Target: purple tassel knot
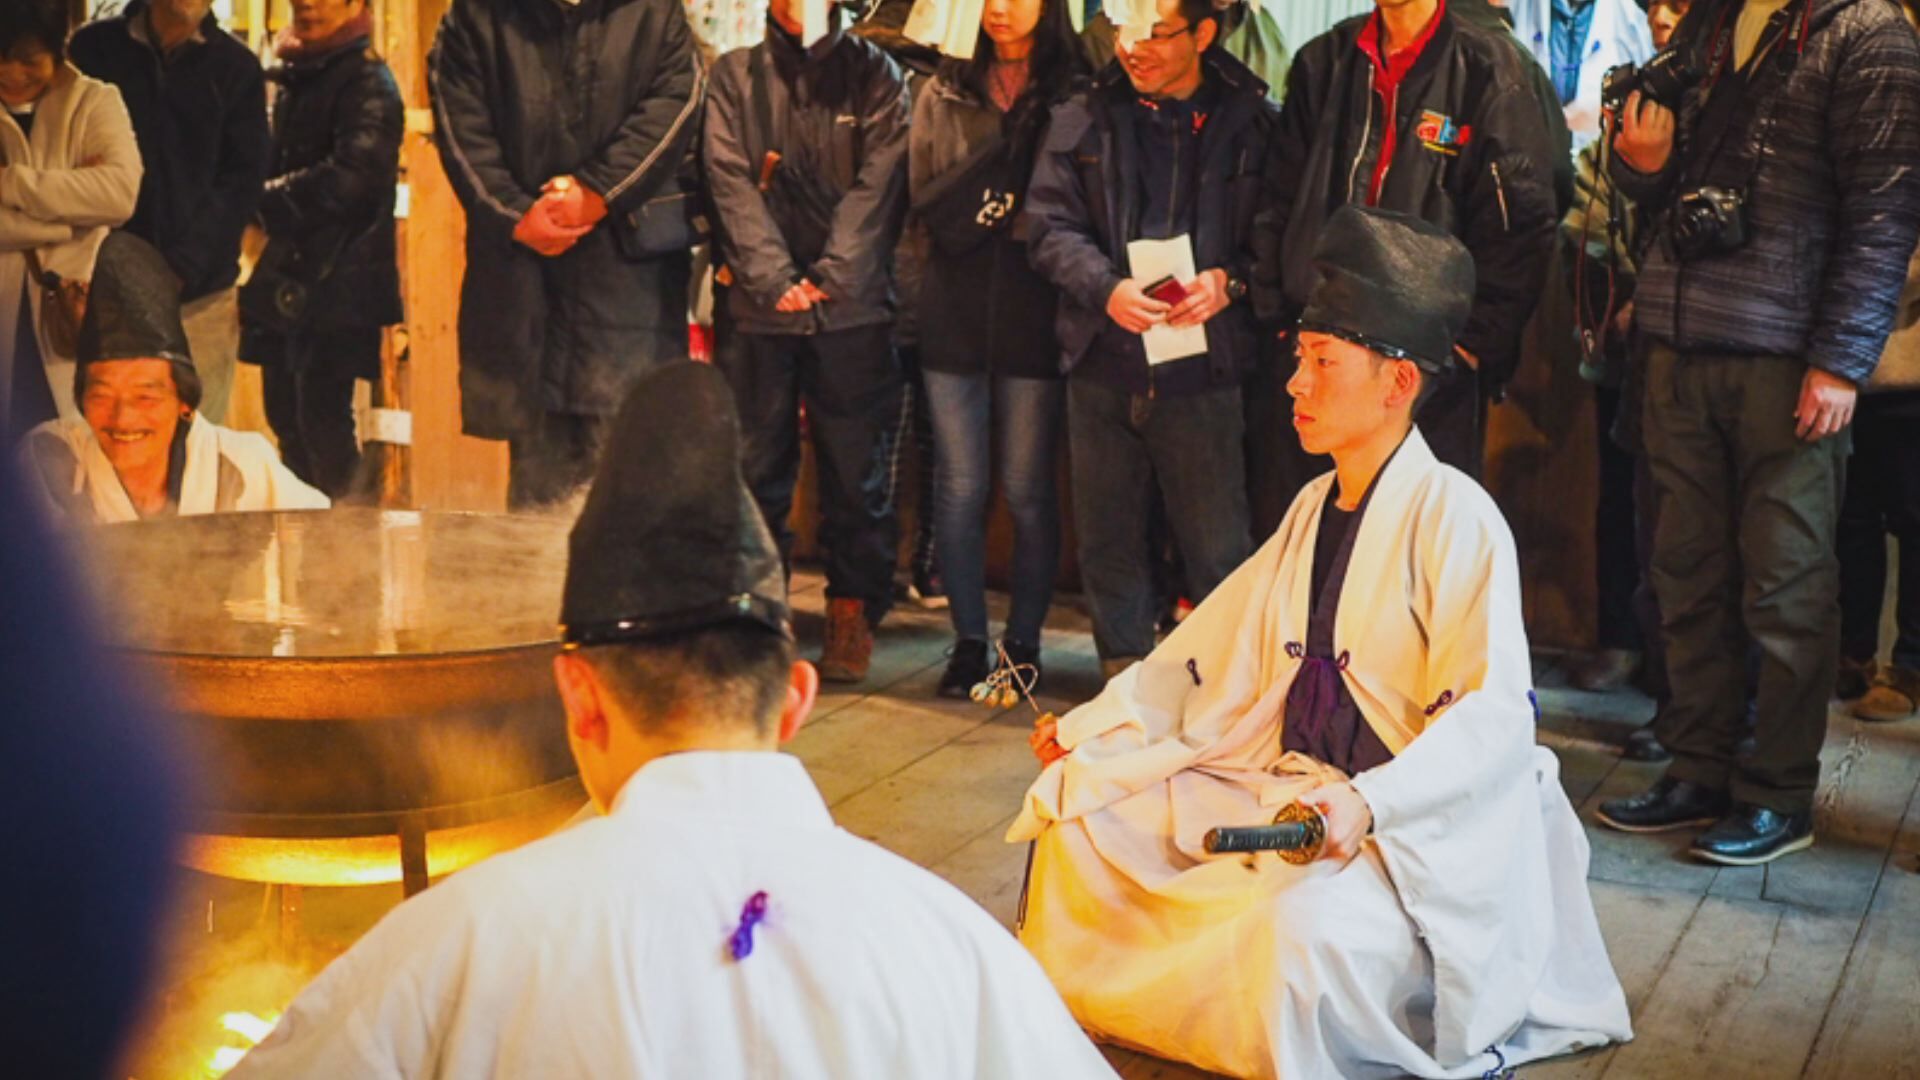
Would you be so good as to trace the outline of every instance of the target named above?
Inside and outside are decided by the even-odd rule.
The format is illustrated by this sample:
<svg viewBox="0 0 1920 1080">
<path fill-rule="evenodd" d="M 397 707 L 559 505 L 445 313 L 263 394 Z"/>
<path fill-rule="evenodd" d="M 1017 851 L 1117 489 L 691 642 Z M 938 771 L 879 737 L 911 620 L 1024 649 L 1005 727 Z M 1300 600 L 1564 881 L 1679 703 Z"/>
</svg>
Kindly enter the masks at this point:
<svg viewBox="0 0 1920 1080">
<path fill-rule="evenodd" d="M 745 959 L 753 950 L 753 928 L 765 919 L 768 905 L 768 894 L 763 890 L 752 895 L 743 907 L 738 926 L 729 938 L 729 948 L 733 959 L 737 962 Z"/>
</svg>

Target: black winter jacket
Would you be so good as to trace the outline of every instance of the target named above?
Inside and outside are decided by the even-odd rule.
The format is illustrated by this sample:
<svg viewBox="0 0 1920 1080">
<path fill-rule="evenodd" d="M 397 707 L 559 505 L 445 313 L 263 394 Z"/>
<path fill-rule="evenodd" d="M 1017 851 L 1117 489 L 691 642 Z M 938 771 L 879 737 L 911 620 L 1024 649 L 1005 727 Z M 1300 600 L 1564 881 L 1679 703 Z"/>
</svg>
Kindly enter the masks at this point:
<svg viewBox="0 0 1920 1080">
<path fill-rule="evenodd" d="M 309 329 L 320 331 L 387 325 L 403 320 L 397 268 L 394 202 L 404 118 L 403 103 L 391 72 L 364 37 L 323 56 L 279 65 L 267 76 L 281 86 L 272 111 L 274 136 L 270 174 L 259 210 L 270 245 L 290 243 L 301 251 L 304 266 L 332 266 L 332 274 L 312 289 Z M 272 334 L 248 325 L 241 355 L 250 362 L 277 363 L 280 347 Z M 376 354 L 371 365 L 351 372 L 357 377 L 378 378 Z"/>
<path fill-rule="evenodd" d="M 1055 331 L 1061 348 L 1061 371 L 1070 371 L 1083 361 L 1110 320 L 1105 309 L 1112 291 L 1129 275 L 1126 245 L 1135 238 L 1142 199 L 1135 115 L 1139 98 L 1117 62 L 1098 74 L 1093 86 L 1054 109 L 1028 192 L 1029 249 L 1033 263 L 1061 292 Z M 1196 269 L 1221 268 L 1232 278 L 1246 281 L 1253 265 L 1253 222 L 1260 195 L 1260 172 L 1277 115 L 1264 84 L 1240 61 L 1216 48 L 1204 54 L 1205 77 L 1218 91 L 1217 105 L 1202 130 L 1193 251 Z M 1207 384 L 1235 386 L 1258 357 L 1258 333 L 1251 305 L 1238 300 L 1207 322 Z"/>
<path fill-rule="evenodd" d="M 1810 364 L 1860 384 L 1875 370 L 1892 327 L 1920 227 L 1920 45 L 1896 5 L 1874 0 L 1813 0 L 1811 13 L 1798 1 L 1778 12 L 1760 45 L 1807 22 L 1806 38 L 1785 37 L 1753 73 L 1747 92 L 1748 116 L 1720 142 L 1719 154 L 1693 145 L 1708 93 L 1704 83 L 1685 98 L 1667 171 L 1643 177 L 1615 158 L 1610 168 L 1617 185 L 1650 215 L 1654 234 L 1642 257 L 1635 297 L 1636 326 L 1677 349 L 1803 356 Z M 1680 264 L 1666 243 L 1667 211 L 1677 193 L 1701 180 L 1747 190 L 1747 244 L 1737 251 Z M 1738 8 L 1732 0 L 1692 8 L 1671 45 L 1717 56 L 1728 50 Z M 1737 75 L 1722 75 L 1715 88 L 1734 88 Z"/>
<path fill-rule="evenodd" d="M 1256 228 L 1259 259 L 1252 285 L 1257 309 L 1269 330 L 1290 331 L 1317 280 L 1311 254 L 1325 221 L 1342 205 L 1365 202 L 1382 154 L 1390 154 L 1377 205 L 1421 217 L 1457 235 L 1474 257 L 1477 279 L 1475 303 L 1459 343 L 1479 358 L 1482 384 L 1495 388 L 1507 381 L 1518 363 L 1521 331 L 1537 302 L 1559 216 L 1553 165 L 1567 156 L 1546 123 L 1534 87 L 1536 65 L 1504 29 L 1471 23 L 1444 9 L 1434 32 L 1395 91 L 1390 119 L 1371 56 L 1359 44 L 1372 14 L 1349 18 L 1306 45 L 1296 58 L 1266 170 L 1266 197 Z M 1382 145 L 1389 119 L 1396 134 L 1391 148 Z"/>
<path fill-rule="evenodd" d="M 1052 284 L 1030 265 L 1028 250 L 1029 219 L 1020 214 L 1049 106 L 1036 89 L 1008 115 L 945 72 L 919 91 L 910 138 L 909 173 L 916 227 L 926 231 L 930 247 L 919 305 L 922 365 L 933 371 L 1046 379 L 1059 375 L 1059 347 L 1053 336 L 1058 296 Z"/>
<path fill-rule="evenodd" d="M 840 29 L 837 7 L 829 34 L 807 50 L 770 20 L 764 42 L 724 55 L 715 65 L 703 141 L 703 164 L 716 219 L 720 256 L 733 281 L 725 291 L 728 312 L 743 333 L 810 334 L 888 322 L 892 317 L 890 264 L 907 208 L 906 157 L 910 112 L 906 84 L 898 66 L 876 45 Z M 801 222 L 779 219 L 759 187 L 768 150 L 781 153 L 776 184 L 800 180 L 815 185 L 830 209 L 821 256 L 806 266 L 791 250 L 791 241 L 807 229 Z M 831 298 L 805 312 L 781 313 L 774 308 L 782 293 L 803 278 L 811 280 Z M 753 71 L 765 71 L 768 109 L 778 137 L 761 130 L 753 99 Z"/>
<path fill-rule="evenodd" d="M 480 438 L 510 438 L 528 431 L 542 412 L 609 416 L 642 372 L 687 355 L 688 253 L 650 257 L 634 243 L 636 216 L 649 200 L 672 198 L 697 138 L 705 75 L 679 0 L 456 0 L 441 24 L 429 58 L 429 88 L 442 163 L 467 213 L 466 264 L 459 319 L 463 429 Z M 608 202 L 609 217 L 557 259 L 544 257 L 512 240 L 513 229 L 549 179 L 572 174 Z"/>
<path fill-rule="evenodd" d="M 116 85 L 128 109 L 145 167 L 135 212 L 124 228 L 154 245 L 183 283 L 183 303 L 231 286 L 236 281 L 241 235 L 257 211 L 269 165 L 270 142 L 263 74 L 258 60 L 209 13 L 198 30 L 202 41 L 187 41 L 165 57 L 146 39 L 146 1 L 133 0 L 121 15 L 93 22 L 73 34 L 69 56 L 83 72 Z"/>
</svg>

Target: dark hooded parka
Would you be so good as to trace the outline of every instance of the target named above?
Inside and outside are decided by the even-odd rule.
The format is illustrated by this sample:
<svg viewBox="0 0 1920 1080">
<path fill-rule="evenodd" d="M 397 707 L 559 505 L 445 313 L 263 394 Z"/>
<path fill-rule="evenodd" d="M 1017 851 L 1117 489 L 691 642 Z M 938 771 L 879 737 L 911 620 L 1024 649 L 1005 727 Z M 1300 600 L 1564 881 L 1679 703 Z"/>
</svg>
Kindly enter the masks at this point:
<svg viewBox="0 0 1920 1080">
<path fill-rule="evenodd" d="M 442 163 L 467 213 L 466 265 L 459 320 L 464 428 L 472 436 L 501 439 L 525 435 L 541 412 L 610 417 L 641 372 L 687 355 L 688 252 L 648 255 L 635 240 L 636 213 L 649 200 L 670 192 L 696 141 L 705 75 L 680 0 L 456 0 L 442 22 L 429 58 L 429 87 Z M 547 258 L 512 240 L 513 229 L 549 179 L 569 174 L 607 201 L 609 217 L 559 257 Z"/>
</svg>

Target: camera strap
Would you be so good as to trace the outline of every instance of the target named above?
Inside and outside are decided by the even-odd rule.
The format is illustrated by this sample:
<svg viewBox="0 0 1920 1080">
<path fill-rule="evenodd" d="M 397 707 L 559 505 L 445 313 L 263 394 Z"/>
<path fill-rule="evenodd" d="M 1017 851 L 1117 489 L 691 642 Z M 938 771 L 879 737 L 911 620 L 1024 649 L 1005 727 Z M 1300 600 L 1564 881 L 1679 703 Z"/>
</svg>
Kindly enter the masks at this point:
<svg viewBox="0 0 1920 1080">
<path fill-rule="evenodd" d="M 1771 140 L 1774 123 L 1774 105 L 1799 58 L 1807 23 L 1802 5 L 1809 11 L 1813 0 L 1802 0 L 1781 10 L 1790 13 L 1786 28 L 1762 42 L 1744 70 L 1732 69 L 1734 25 L 1723 19 L 1709 42 L 1712 66 L 1708 95 L 1691 138 L 1707 152 L 1689 154 L 1689 164 L 1682 174 L 1683 190 L 1709 185 L 1733 188 L 1744 194 L 1750 189 Z M 1738 176 L 1730 176 L 1722 152 L 1729 137 L 1751 130 L 1756 121 L 1761 126 L 1756 147 Z M 1738 0 L 1728 10 L 1738 10 Z"/>
</svg>

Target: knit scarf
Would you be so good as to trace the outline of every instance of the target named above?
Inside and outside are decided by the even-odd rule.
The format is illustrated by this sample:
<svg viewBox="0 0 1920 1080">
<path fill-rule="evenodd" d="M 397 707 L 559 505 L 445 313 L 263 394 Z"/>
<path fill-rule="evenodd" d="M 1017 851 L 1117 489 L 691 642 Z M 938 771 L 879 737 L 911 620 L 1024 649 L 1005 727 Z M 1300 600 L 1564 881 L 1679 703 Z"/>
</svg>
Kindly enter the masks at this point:
<svg viewBox="0 0 1920 1080">
<path fill-rule="evenodd" d="M 364 5 L 360 14 L 347 22 L 326 38 L 314 41 L 308 41 L 297 36 L 291 24 L 281 32 L 274 46 L 275 57 L 290 64 L 316 59 L 330 54 L 372 34 L 373 24 L 371 5 Z"/>
</svg>

